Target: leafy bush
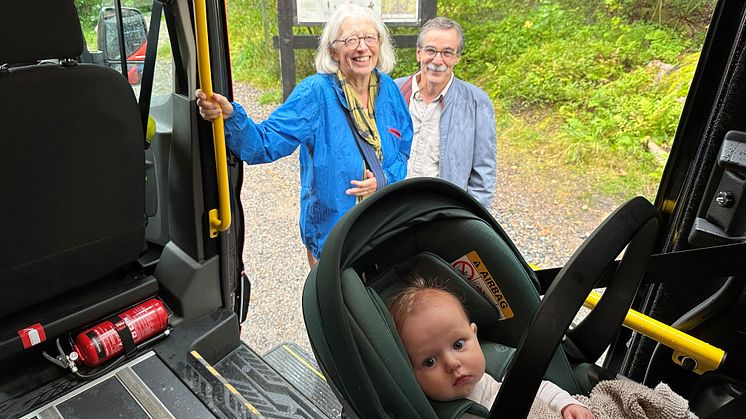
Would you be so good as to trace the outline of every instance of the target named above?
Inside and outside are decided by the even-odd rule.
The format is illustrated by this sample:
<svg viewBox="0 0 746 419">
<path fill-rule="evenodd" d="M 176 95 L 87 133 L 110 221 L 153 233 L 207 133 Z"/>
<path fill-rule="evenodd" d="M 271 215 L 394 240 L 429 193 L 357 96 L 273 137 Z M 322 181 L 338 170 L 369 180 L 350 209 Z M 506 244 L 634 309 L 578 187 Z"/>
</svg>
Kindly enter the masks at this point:
<svg viewBox="0 0 746 419">
<path fill-rule="evenodd" d="M 515 116 L 503 140 L 512 141 L 553 138 L 564 151 L 562 155 L 567 163 L 581 170 L 601 161 L 608 166 L 607 174 L 601 174 L 604 191 L 627 194 L 646 190 L 652 192 L 660 177 L 663 163 L 648 150 L 652 147 L 668 148 L 673 137 L 695 67 L 703 35 L 694 39 L 676 26 L 632 19 L 631 0 L 623 4 L 608 0 L 603 5 L 577 4 L 567 0 L 558 2 L 539 1 L 497 21 L 483 22 L 480 17 L 458 16 L 458 20 L 464 25 L 467 38 L 467 50 L 457 70 L 460 76 L 485 88 L 497 104 Z M 526 127 L 520 120 L 543 121 L 549 128 L 537 126 Z M 698 29 L 703 34 L 705 22 Z M 526 2 L 513 2 L 526 6 Z"/>
<path fill-rule="evenodd" d="M 583 16 L 576 11 L 566 10 L 555 4 L 541 4 L 538 8 L 524 15 L 508 18 L 495 24 L 479 26 L 482 34 L 467 33 L 470 39 L 483 39 L 477 48 L 469 50 L 464 66 L 458 70 L 472 79 L 476 79 L 496 96 L 519 106 L 543 106 L 560 105 L 586 100 L 595 89 L 654 59 L 675 63 L 678 55 L 689 46 L 676 32 L 644 23 L 632 24 L 613 19 L 598 20 L 592 24 L 583 23 Z"/>
</svg>

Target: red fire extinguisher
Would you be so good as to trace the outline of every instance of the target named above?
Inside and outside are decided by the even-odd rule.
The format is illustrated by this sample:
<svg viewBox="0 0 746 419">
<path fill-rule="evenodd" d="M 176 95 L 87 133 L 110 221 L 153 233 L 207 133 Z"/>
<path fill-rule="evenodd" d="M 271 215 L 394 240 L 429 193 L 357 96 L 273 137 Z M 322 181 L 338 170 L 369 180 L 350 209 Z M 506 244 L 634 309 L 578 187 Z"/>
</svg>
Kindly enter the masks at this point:
<svg viewBox="0 0 746 419">
<path fill-rule="evenodd" d="M 133 351 L 138 343 L 142 342 L 165 330 L 168 324 L 168 313 L 163 303 L 160 300 L 153 298 L 112 317 L 80 333 L 75 339 L 73 350 L 77 355 L 78 360 L 88 367 L 95 367 L 123 352 L 128 353 Z"/>
</svg>

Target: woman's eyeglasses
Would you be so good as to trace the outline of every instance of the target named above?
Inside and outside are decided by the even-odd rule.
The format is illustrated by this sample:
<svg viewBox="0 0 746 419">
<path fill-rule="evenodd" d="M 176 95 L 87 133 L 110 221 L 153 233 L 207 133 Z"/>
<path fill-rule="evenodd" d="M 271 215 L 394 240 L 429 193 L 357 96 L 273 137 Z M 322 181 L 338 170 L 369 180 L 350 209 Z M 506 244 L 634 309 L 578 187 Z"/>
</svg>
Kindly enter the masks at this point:
<svg viewBox="0 0 746 419">
<path fill-rule="evenodd" d="M 432 47 L 425 47 L 427 48 L 420 49 L 426 57 L 431 58 L 435 58 L 438 53 L 440 53 L 443 59 L 452 59 L 458 54 L 454 50 L 450 49 L 439 50 Z"/>
<path fill-rule="evenodd" d="M 349 49 L 357 48 L 360 44 L 360 41 L 364 41 L 368 47 L 373 47 L 378 45 L 380 35 L 366 35 L 362 36 L 351 36 L 345 39 L 333 40 L 332 45 L 342 42 Z"/>
</svg>

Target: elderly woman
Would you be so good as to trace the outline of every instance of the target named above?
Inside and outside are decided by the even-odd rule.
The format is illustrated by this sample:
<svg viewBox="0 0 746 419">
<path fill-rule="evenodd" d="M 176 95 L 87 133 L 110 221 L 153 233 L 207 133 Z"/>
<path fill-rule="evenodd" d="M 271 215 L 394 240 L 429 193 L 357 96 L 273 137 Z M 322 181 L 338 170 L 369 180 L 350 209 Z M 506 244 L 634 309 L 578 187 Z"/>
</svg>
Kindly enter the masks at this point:
<svg viewBox="0 0 746 419">
<path fill-rule="evenodd" d="M 318 73 L 307 78 L 298 84 L 286 102 L 273 112 L 267 120 L 257 123 L 247 116 L 242 106 L 216 93 L 209 100 L 201 90 L 196 91 L 197 104 L 204 119 L 213 120 L 222 112 L 225 119 L 227 147 L 248 164 L 267 163 L 291 154 L 297 147 L 301 146 L 300 157 L 300 230 L 311 267 L 318 260 L 328 233 L 341 216 L 363 198 L 388 184 L 404 178 L 413 132 L 407 105 L 393 81 L 386 73 L 393 68 L 395 56 L 388 31 L 378 15 L 369 8 L 353 5 L 342 5 L 325 25 L 320 41 L 315 62 Z"/>
</svg>

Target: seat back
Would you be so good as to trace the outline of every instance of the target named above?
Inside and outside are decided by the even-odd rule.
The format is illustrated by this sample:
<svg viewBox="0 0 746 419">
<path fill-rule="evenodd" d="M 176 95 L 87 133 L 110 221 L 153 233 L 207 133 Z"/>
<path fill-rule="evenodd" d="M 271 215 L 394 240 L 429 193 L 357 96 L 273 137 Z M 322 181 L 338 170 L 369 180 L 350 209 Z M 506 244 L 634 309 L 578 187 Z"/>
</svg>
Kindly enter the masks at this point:
<svg viewBox="0 0 746 419">
<path fill-rule="evenodd" d="M 384 303 L 401 288 L 408 277 L 414 274 L 438 278 L 463 297 L 471 318 L 476 324 L 490 374 L 499 380 L 540 302 L 535 275 L 502 229 L 485 210 L 462 190 L 446 182 L 434 179 L 413 179 L 395 184 L 358 205 L 340 220 L 331 233 L 318 264 L 311 272 L 304 288 L 303 311 L 312 347 L 333 388 L 351 411 L 363 417 L 393 417 L 454 418 L 469 410 L 473 412 L 484 408 L 464 400 L 444 403 L 427 400 L 418 386 L 408 359 Z M 580 392 L 563 351 L 558 349 L 545 376 L 573 394 Z M 478 291 L 464 276 L 486 280 L 486 291 Z"/>
<path fill-rule="evenodd" d="M 40 303 L 100 279 L 124 267 L 136 259 L 144 246 L 144 178 L 143 135 L 137 102 L 127 80 L 113 69 L 95 65 L 78 64 L 75 59 L 83 53 L 84 43 L 79 20 L 72 0 L 36 0 L 33 6 L 27 2 L 7 1 L 0 3 L 0 119 L 0 189 L 5 195 L 0 209 L 2 253 L 0 259 L 0 317 Z"/>
</svg>

